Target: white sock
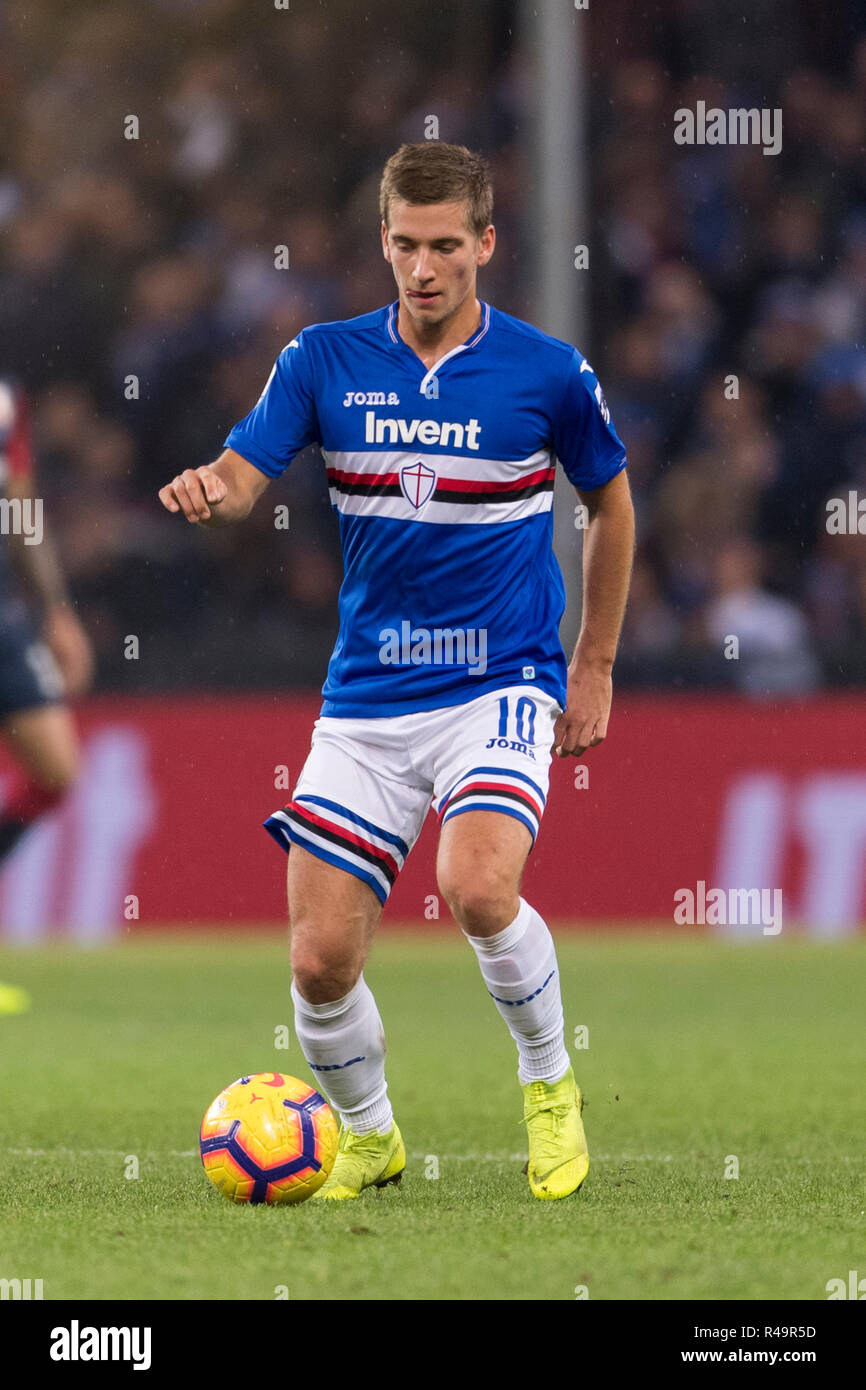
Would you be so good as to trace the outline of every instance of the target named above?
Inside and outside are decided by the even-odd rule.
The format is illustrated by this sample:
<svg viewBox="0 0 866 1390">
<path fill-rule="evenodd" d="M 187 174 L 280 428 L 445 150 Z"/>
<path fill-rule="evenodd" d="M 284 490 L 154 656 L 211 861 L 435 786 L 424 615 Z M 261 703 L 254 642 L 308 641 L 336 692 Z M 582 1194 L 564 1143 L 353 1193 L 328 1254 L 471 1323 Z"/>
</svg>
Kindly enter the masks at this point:
<svg viewBox="0 0 866 1390">
<path fill-rule="evenodd" d="M 317 1088 L 324 1093 L 344 1124 L 356 1133 L 387 1132 L 393 1127 L 393 1117 L 384 1071 L 385 1035 L 374 997 L 362 975 L 351 991 L 339 1000 L 316 1005 L 305 1000 L 292 980 L 291 991 L 295 1009 L 295 1030 L 304 1055 L 313 1073 Z"/>
<path fill-rule="evenodd" d="M 564 1041 L 564 1025 L 559 973 L 553 939 L 544 919 L 521 897 L 518 915 L 510 925 L 494 936 L 483 938 L 466 935 L 477 955 L 483 979 L 518 1048 L 518 1078 L 522 1085 L 537 1080 L 553 1083 L 564 1076 L 570 1064 Z"/>
</svg>

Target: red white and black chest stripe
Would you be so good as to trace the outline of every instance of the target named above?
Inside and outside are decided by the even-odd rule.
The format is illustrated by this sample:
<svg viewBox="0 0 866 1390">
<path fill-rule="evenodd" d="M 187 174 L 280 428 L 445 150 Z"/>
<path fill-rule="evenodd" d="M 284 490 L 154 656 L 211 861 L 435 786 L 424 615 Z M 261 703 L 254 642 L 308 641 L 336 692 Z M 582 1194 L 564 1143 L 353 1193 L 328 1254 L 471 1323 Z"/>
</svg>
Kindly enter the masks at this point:
<svg viewBox="0 0 866 1390">
<path fill-rule="evenodd" d="M 510 522 L 552 510 L 556 463 L 549 449 L 542 449 L 525 459 L 511 461 L 443 454 L 422 454 L 409 450 L 324 452 L 332 504 L 345 515 L 370 515 L 440 524 Z"/>
</svg>

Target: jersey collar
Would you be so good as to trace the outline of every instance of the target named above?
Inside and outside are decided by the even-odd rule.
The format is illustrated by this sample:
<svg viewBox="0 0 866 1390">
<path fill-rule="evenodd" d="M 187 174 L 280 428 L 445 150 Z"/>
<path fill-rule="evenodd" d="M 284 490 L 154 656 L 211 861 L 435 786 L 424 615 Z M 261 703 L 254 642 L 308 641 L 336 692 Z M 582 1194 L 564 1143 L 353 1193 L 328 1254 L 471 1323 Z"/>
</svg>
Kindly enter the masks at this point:
<svg viewBox="0 0 866 1390">
<path fill-rule="evenodd" d="M 479 301 L 481 308 L 481 323 L 466 342 L 444 355 L 440 362 L 444 361 L 446 357 L 450 357 L 451 353 L 474 347 L 481 341 L 489 330 L 491 313 L 491 306 L 484 301 Z M 404 348 L 415 356 L 414 350 L 409 347 L 398 333 L 397 328 L 397 317 L 399 306 L 399 298 L 389 305 L 385 321 L 387 334 L 391 342 L 396 346 Z M 439 361 L 433 366 L 438 369 Z"/>
<path fill-rule="evenodd" d="M 490 322 L 490 305 L 483 301 L 479 301 L 481 306 L 481 323 L 466 342 L 456 346 L 447 352 L 428 369 L 414 351 L 402 338 L 397 331 L 397 316 L 399 304 L 399 298 L 389 306 L 386 318 L 386 329 L 392 345 L 411 355 L 420 368 L 424 369 L 419 386 L 419 392 L 427 397 L 429 384 L 437 375 L 441 367 L 453 357 L 476 346 L 488 333 Z"/>
</svg>

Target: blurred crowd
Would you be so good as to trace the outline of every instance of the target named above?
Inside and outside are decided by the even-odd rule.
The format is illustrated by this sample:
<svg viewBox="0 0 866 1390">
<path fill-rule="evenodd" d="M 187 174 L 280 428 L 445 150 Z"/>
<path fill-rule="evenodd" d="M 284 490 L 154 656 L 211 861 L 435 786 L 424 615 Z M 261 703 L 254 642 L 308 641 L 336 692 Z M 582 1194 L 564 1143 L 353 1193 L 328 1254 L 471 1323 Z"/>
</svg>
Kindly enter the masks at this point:
<svg viewBox="0 0 866 1390">
<path fill-rule="evenodd" d="M 638 53 L 615 66 L 593 142 L 606 271 L 595 286 L 594 325 L 607 324 L 597 357 L 604 363 L 606 396 L 628 448 L 640 541 L 618 675 L 637 684 L 725 685 L 756 693 L 804 693 L 828 685 L 866 682 L 866 514 L 861 535 L 828 531 L 828 500 L 866 497 L 866 26 L 860 36 L 837 47 L 838 70 L 818 69 L 793 24 L 775 82 L 741 75 L 729 53 L 727 81 L 698 67 L 677 83 L 660 57 Z M 782 151 L 769 157 L 757 146 L 678 146 L 671 139 L 671 113 L 701 101 L 709 108 L 768 107 L 783 110 Z"/>
<path fill-rule="evenodd" d="M 16 373 L 30 391 L 42 495 L 79 610 L 95 643 L 101 689 L 319 685 L 336 632 L 340 548 L 317 449 L 302 454 L 267 496 L 289 507 L 289 530 L 275 529 L 273 508 L 260 506 L 243 527 L 201 532 L 162 511 L 155 492 L 178 471 L 216 458 L 228 429 L 251 408 L 281 347 L 305 324 L 363 313 L 394 298 L 393 280 L 378 247 L 376 197 L 382 163 L 402 140 L 424 139 L 426 115 L 436 113 L 440 137 L 481 149 L 493 164 L 498 251 L 480 283 L 482 297 L 521 317 L 536 317 L 519 270 L 535 233 L 521 190 L 533 84 L 508 0 L 416 6 L 410 23 L 378 0 L 252 10 L 240 0 L 160 0 L 89 7 L 42 0 L 2 10 L 0 38 L 0 371 Z M 578 344 L 599 370 L 618 430 L 626 441 L 640 527 L 634 580 L 618 670 L 620 683 L 670 687 L 738 687 L 760 696 L 866 681 L 866 545 L 862 536 L 828 533 L 825 502 L 866 484 L 866 30 L 825 61 L 804 26 L 788 25 L 784 54 L 761 75 L 747 39 L 704 52 L 691 38 L 699 0 L 675 0 L 661 24 L 629 25 L 623 0 L 589 30 L 589 138 L 593 238 L 590 342 Z M 782 153 L 767 157 L 756 147 L 682 147 L 673 141 L 673 112 L 696 104 L 783 108 Z M 139 635 L 140 660 L 124 660 L 124 637 Z M 276 246 L 288 247 L 288 269 L 275 269 Z M 616 23 L 630 42 L 610 45 Z"/>
</svg>

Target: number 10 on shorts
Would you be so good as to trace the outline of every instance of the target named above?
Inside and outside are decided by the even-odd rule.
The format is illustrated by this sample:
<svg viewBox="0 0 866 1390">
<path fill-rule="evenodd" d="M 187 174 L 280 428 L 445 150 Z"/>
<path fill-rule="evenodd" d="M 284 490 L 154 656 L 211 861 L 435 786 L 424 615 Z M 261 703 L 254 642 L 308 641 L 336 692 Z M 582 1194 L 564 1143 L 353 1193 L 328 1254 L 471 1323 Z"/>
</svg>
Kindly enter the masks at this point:
<svg viewBox="0 0 866 1390">
<path fill-rule="evenodd" d="M 536 710 L 536 702 L 526 696 L 521 696 L 516 699 L 513 717 L 514 739 L 520 744 L 534 745 Z M 499 746 L 510 743 L 509 734 L 509 724 L 512 720 L 509 696 L 502 696 L 499 700 L 499 717 L 497 735 L 485 746 L 492 747 L 499 741 L 503 741 Z"/>
</svg>

